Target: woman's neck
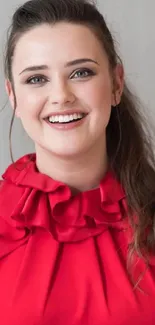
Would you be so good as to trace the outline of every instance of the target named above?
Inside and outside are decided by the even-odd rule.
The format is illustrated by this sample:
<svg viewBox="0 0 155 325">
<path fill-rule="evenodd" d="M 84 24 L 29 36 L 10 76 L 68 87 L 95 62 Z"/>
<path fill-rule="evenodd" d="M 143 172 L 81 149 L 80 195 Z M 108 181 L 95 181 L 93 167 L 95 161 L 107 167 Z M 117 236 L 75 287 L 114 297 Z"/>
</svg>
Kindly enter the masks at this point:
<svg viewBox="0 0 155 325">
<path fill-rule="evenodd" d="M 106 150 L 102 146 L 102 149 L 97 152 L 94 150 L 88 153 L 88 152 L 80 157 L 72 159 L 69 159 L 56 156 L 46 151 L 39 147 L 40 148 L 36 148 L 36 162 L 38 170 L 42 173 L 47 175 L 55 180 L 62 182 L 68 185 L 74 193 L 86 191 L 98 187 L 101 180 L 107 172 L 108 168 L 108 159 Z"/>
</svg>

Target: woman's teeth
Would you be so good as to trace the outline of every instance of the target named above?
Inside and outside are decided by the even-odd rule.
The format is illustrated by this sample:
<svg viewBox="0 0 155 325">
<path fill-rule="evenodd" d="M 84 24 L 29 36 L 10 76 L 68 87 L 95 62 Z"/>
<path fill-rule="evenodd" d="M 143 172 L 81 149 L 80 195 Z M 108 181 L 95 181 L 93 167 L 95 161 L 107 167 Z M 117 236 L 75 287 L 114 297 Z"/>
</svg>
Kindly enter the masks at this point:
<svg viewBox="0 0 155 325">
<path fill-rule="evenodd" d="M 81 119 L 86 115 L 82 113 L 73 113 L 75 114 L 67 115 L 62 115 L 50 116 L 48 119 L 50 123 L 67 123 Z"/>
</svg>

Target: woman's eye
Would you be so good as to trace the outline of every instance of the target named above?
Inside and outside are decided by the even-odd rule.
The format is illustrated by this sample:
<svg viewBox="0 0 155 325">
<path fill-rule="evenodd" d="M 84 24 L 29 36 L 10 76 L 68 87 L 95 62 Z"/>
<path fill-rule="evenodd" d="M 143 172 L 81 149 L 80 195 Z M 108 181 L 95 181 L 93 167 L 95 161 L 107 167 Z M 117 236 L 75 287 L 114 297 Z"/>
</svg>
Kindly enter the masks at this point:
<svg viewBox="0 0 155 325">
<path fill-rule="evenodd" d="M 88 69 L 82 69 L 77 71 L 72 75 L 71 79 L 72 78 L 76 78 L 74 79 L 81 78 L 86 78 L 95 74 L 94 73 L 92 70 Z"/>
<path fill-rule="evenodd" d="M 42 84 L 46 82 L 47 80 L 45 77 L 41 76 L 35 76 L 33 77 L 32 77 L 27 80 L 27 84 Z"/>
</svg>

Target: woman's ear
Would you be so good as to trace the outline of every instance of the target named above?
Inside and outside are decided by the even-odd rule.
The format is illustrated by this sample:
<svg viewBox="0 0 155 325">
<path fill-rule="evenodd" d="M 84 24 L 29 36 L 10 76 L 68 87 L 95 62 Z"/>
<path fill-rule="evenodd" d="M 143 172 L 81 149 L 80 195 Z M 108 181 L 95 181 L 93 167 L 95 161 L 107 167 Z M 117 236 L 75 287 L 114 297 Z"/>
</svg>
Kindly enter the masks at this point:
<svg viewBox="0 0 155 325">
<path fill-rule="evenodd" d="M 14 109 L 15 105 L 15 100 L 12 86 L 11 82 L 7 79 L 6 81 L 5 79 L 5 88 L 10 101 L 10 103 L 13 109 Z"/>
<path fill-rule="evenodd" d="M 122 64 L 117 64 L 117 65 L 114 71 L 113 78 L 113 84 L 112 101 L 112 106 L 115 106 L 119 104 L 121 100 L 122 92 L 123 94 L 124 84 L 124 70 Z"/>
<path fill-rule="evenodd" d="M 16 117 L 19 117 L 18 111 L 16 105 L 16 101 L 14 92 L 12 84 L 10 80 L 8 79 L 6 79 L 5 82 L 5 87 L 7 94 L 9 98 L 10 103 L 13 110 L 14 108 L 15 112 Z"/>
</svg>

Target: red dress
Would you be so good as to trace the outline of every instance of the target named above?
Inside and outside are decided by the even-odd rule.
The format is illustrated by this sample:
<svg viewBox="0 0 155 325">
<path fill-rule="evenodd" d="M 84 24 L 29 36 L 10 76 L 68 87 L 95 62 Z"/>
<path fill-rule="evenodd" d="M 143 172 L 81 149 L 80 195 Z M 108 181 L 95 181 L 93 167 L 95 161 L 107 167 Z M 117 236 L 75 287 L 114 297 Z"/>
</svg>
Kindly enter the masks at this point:
<svg viewBox="0 0 155 325">
<path fill-rule="evenodd" d="M 124 192 L 112 173 L 109 171 L 101 182 L 98 189 L 84 192 L 73 196 L 68 186 L 38 172 L 35 163 L 35 154 L 29 163 L 29 156 L 22 157 L 16 164 L 9 167 L 4 174 L 0 189 L 0 324 L 5 325 L 137 325 L 155 325 L 155 258 L 151 258 L 149 267 L 139 284 L 139 288 L 134 289 L 126 267 L 128 244 L 130 243 L 131 233 L 127 217 L 123 216 L 126 209 L 126 201 Z M 145 265 L 143 261 L 137 258 L 133 273 L 135 282 L 145 269 Z"/>
</svg>

